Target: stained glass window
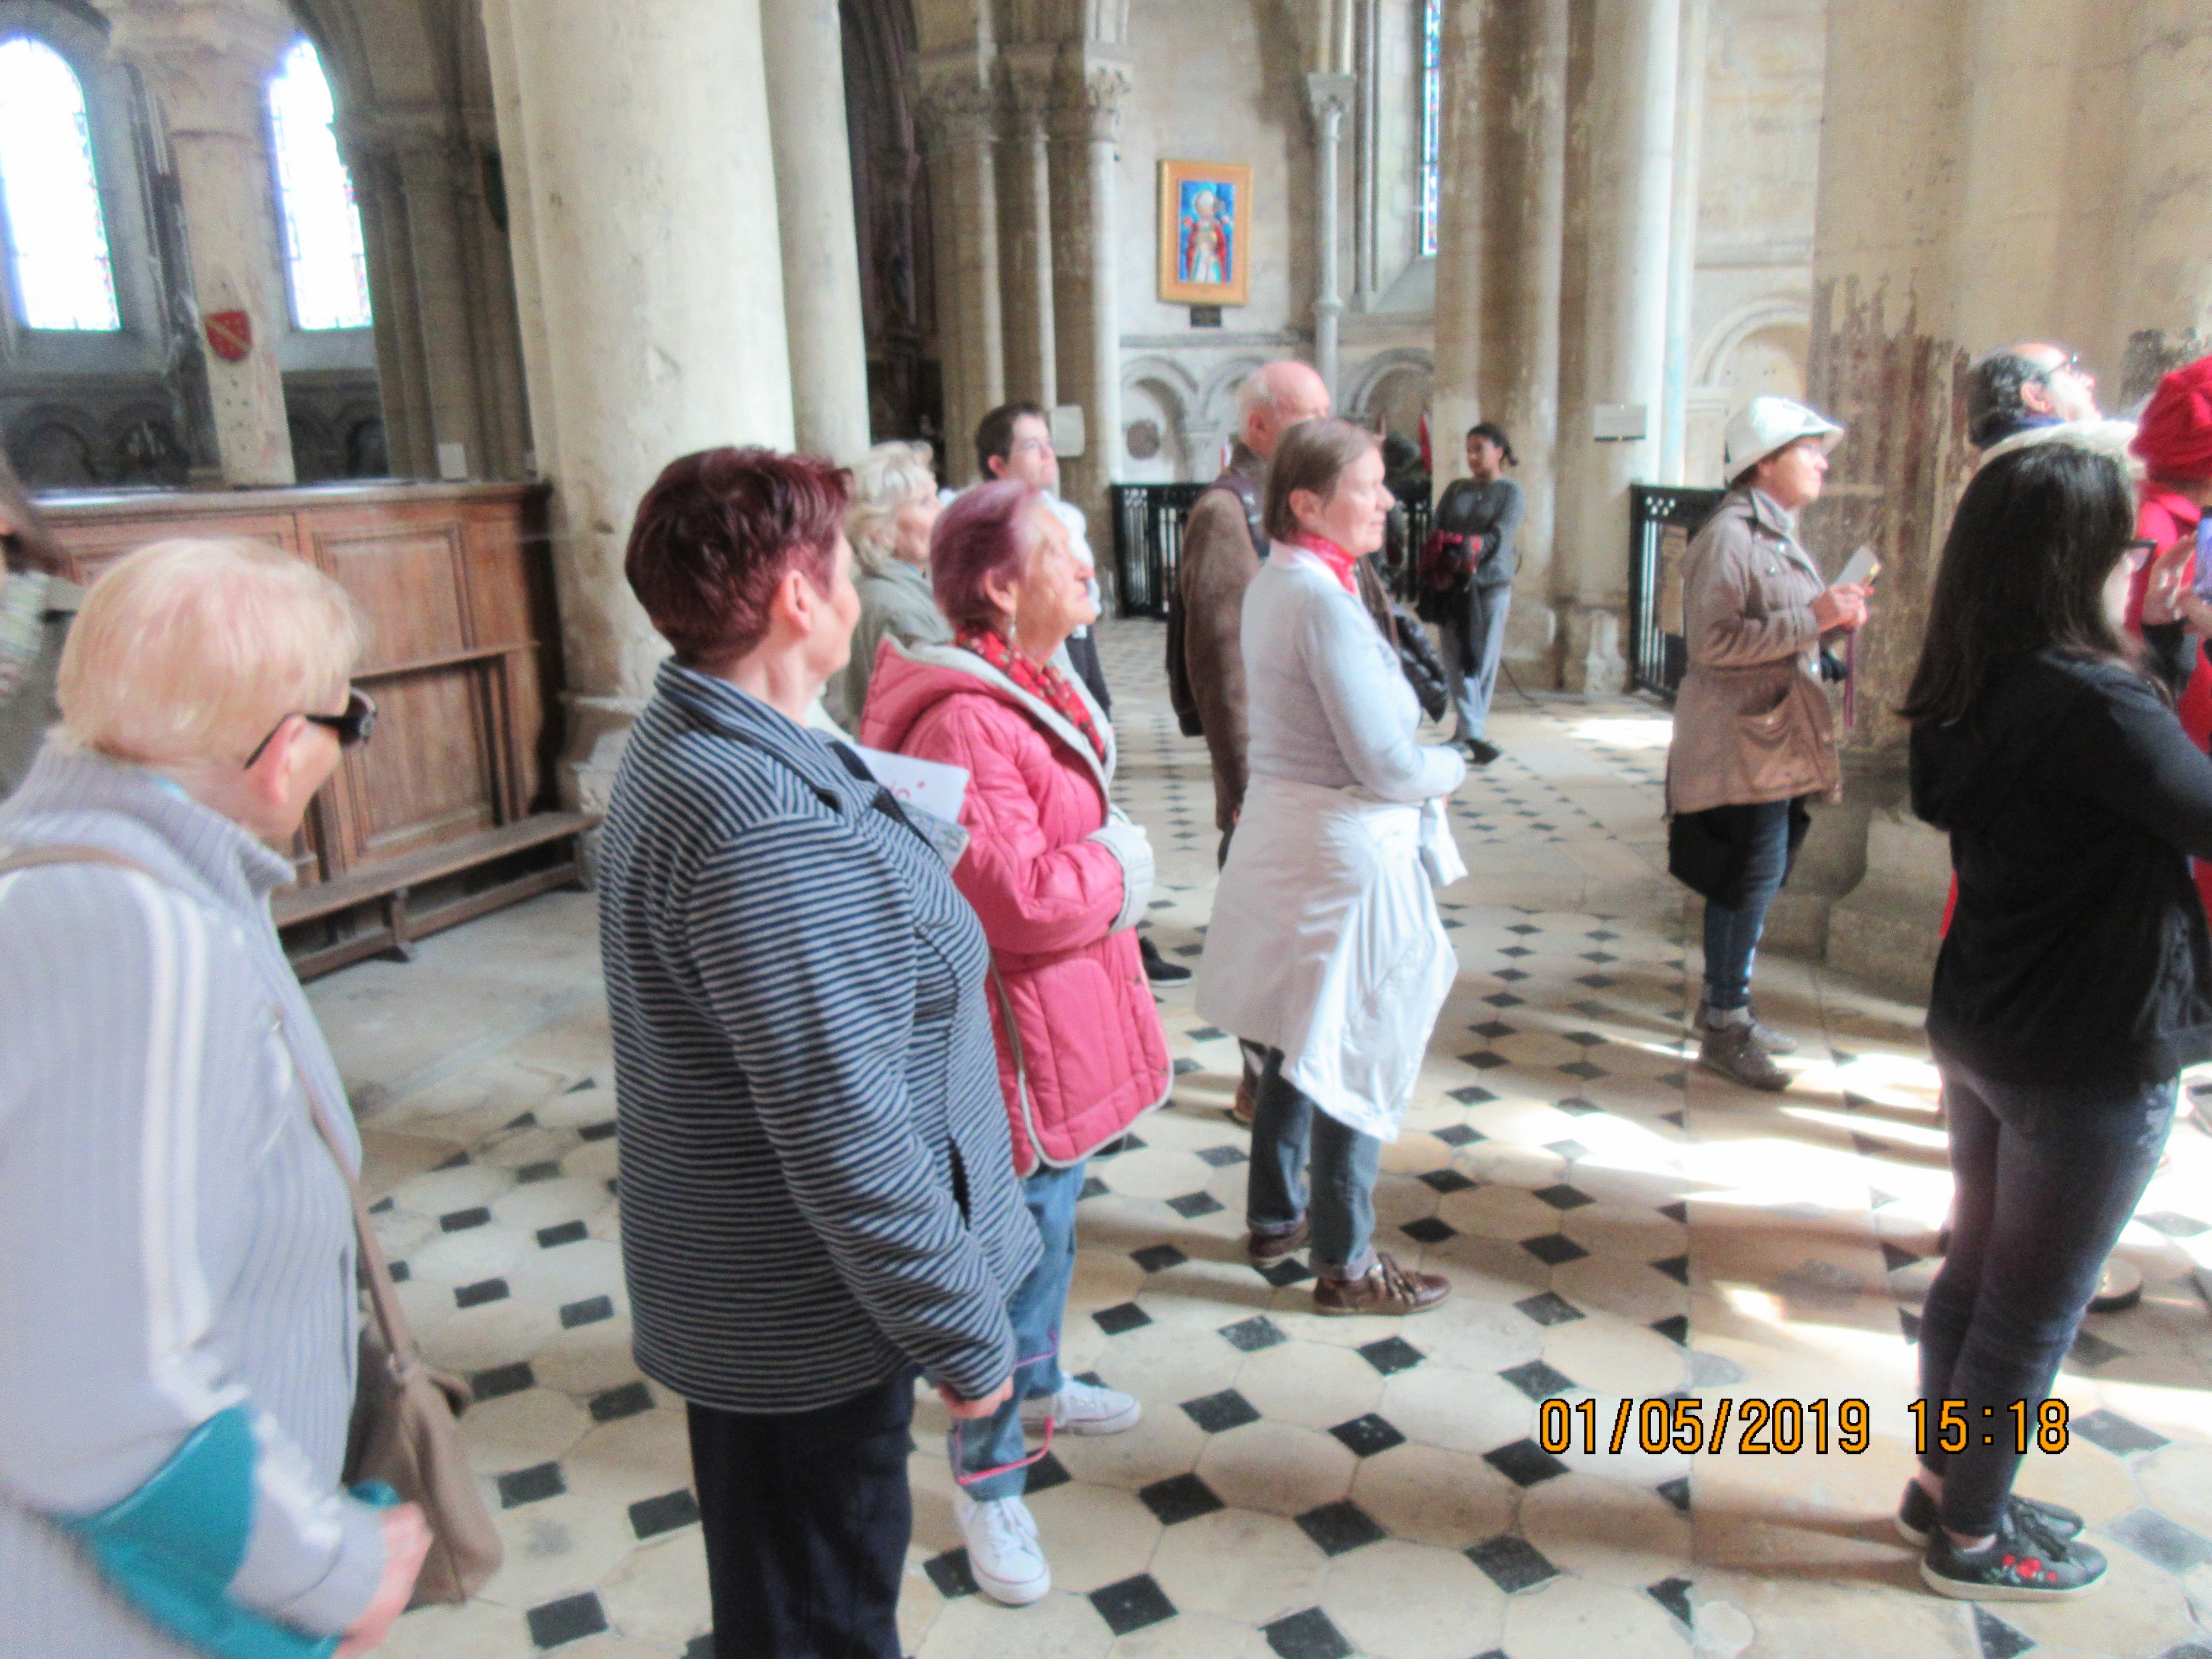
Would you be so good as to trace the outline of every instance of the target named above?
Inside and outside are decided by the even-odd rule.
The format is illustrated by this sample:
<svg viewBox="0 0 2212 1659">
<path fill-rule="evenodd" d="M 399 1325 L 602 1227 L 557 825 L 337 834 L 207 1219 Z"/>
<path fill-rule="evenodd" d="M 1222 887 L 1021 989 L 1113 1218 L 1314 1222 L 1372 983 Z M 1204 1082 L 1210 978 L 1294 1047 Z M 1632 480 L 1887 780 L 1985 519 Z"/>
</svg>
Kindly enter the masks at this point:
<svg viewBox="0 0 2212 1659">
<path fill-rule="evenodd" d="M 23 325 L 31 329 L 100 331 L 118 330 L 120 320 L 82 83 L 68 63 L 51 46 L 19 35 L 0 44 L 0 200 L 3 198 L 17 297 Z"/>
<path fill-rule="evenodd" d="M 295 320 L 302 331 L 367 327 L 372 321 L 363 236 L 351 180 L 338 152 L 332 125 L 335 110 L 329 83 L 313 46 L 303 38 L 287 52 L 268 92 L 280 210 Z"/>
<path fill-rule="evenodd" d="M 1420 252 L 1426 257 L 1437 252 L 1439 191 L 1439 163 L 1441 137 L 1441 39 L 1443 21 L 1443 0 L 1424 0 L 1422 17 L 1420 159 L 1421 172 Z"/>
</svg>

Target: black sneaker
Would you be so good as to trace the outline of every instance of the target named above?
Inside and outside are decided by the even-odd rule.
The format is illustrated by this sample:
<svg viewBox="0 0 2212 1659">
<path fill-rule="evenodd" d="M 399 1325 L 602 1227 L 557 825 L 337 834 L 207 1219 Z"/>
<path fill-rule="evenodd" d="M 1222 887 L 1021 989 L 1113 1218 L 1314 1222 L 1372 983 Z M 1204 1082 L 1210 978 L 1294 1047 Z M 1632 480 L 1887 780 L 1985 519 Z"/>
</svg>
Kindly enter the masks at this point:
<svg viewBox="0 0 2212 1659">
<path fill-rule="evenodd" d="M 1917 1547 L 1924 1547 L 1939 1525 L 1939 1505 L 1917 1480 L 1908 1482 L 1895 1522 L 1897 1533 L 1906 1543 Z M 2008 1503 L 2024 1510 L 2063 1542 L 2082 1534 L 2086 1525 L 2081 1516 L 2064 1507 L 2014 1494 L 2010 1497 Z"/>
<path fill-rule="evenodd" d="M 1940 1525 L 1931 1531 L 1921 1565 L 1921 1577 L 1930 1589 L 1947 1597 L 1965 1601 L 2034 1601 L 2068 1599 L 2094 1588 L 2107 1569 L 2102 1553 L 2080 1540 L 2062 1540 L 2021 1506 L 2008 1505 L 2002 1516 L 1995 1540 L 1978 1553 L 1960 1553 Z"/>
<path fill-rule="evenodd" d="M 1192 970 L 1186 967 L 1167 962 L 1150 939 L 1139 935 L 1140 956 L 1148 981 L 1152 983 L 1179 983 L 1193 978 Z"/>
<path fill-rule="evenodd" d="M 1502 750 L 1481 738 L 1468 738 L 1465 746 L 1471 763 L 1479 767 L 1486 767 L 1501 757 Z"/>
</svg>

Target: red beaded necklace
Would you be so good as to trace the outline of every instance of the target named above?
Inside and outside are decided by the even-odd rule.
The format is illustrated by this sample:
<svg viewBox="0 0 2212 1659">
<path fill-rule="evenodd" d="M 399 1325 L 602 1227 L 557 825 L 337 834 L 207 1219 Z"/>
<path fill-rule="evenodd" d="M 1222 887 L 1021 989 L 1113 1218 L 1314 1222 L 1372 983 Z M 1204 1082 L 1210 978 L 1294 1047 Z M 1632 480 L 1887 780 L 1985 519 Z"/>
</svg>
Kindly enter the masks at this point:
<svg viewBox="0 0 2212 1659">
<path fill-rule="evenodd" d="M 994 630 L 968 625 L 957 631 L 956 645 L 978 656 L 1063 717 L 1083 735 L 1101 763 L 1105 759 L 1106 744 L 1080 693 L 1070 681 L 1049 664 L 1040 665 L 1012 648 L 1006 638 Z"/>
</svg>

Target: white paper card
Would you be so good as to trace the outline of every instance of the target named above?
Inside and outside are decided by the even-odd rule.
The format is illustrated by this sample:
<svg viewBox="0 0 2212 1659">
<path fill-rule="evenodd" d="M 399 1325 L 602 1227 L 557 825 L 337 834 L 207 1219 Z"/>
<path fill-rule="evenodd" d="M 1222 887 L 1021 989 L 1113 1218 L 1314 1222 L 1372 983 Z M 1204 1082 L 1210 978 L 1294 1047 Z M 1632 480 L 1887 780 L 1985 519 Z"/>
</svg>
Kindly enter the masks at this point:
<svg viewBox="0 0 2212 1659">
<path fill-rule="evenodd" d="M 851 744 L 874 777 L 903 806 L 915 807 L 948 822 L 957 823 L 969 776 L 968 769 L 855 744 Z"/>
<path fill-rule="evenodd" d="M 1836 580 L 1838 585 L 1852 586 L 1865 586 L 1881 568 L 1881 562 L 1869 544 L 1861 544 Z"/>
</svg>

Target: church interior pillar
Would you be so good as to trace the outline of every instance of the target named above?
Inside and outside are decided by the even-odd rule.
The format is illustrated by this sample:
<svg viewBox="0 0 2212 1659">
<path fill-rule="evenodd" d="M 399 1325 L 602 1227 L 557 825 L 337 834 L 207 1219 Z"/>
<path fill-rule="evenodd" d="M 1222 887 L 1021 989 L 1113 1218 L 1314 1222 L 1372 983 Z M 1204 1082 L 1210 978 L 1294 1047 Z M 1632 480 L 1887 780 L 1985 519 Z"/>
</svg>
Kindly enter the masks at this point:
<svg viewBox="0 0 2212 1659">
<path fill-rule="evenodd" d="M 1118 256 L 1120 245 L 1116 182 L 1118 123 L 1130 82 L 1127 64 L 1118 58 L 1072 46 L 1057 80 L 1054 115 L 1054 299 L 1059 401 L 1084 408 L 1086 430 L 1084 453 L 1062 461 L 1061 494 L 1090 518 L 1094 553 L 1103 556 L 1109 532 L 1108 493 L 1121 446 Z"/>
<path fill-rule="evenodd" d="M 1005 401 L 1006 386 L 994 96 L 974 49 L 961 49 L 921 64 L 921 118 L 931 159 L 939 328 L 943 362 L 945 422 L 945 482 L 961 484 L 974 480 L 973 434 L 985 412 Z"/>
<path fill-rule="evenodd" d="M 1004 262 L 1006 398 L 1036 402 L 1049 410 L 1059 401 L 1049 119 L 1059 48 L 1048 42 L 1001 50 L 1006 98 L 1000 171 Z"/>
<path fill-rule="evenodd" d="M 1310 73 L 1306 78 L 1309 106 L 1315 123 L 1316 216 L 1316 286 L 1314 309 L 1315 367 L 1334 396 L 1339 391 L 1340 320 L 1345 308 L 1340 289 L 1340 155 L 1345 118 L 1352 111 L 1356 88 L 1355 77 L 1346 70 L 1331 69 Z"/>
<path fill-rule="evenodd" d="M 792 367 L 796 441 L 801 449 L 848 464 L 869 446 L 871 434 L 866 339 L 856 240 L 839 11 L 836 0 L 772 0 L 761 11 L 783 265 L 783 293 Z"/>
<path fill-rule="evenodd" d="M 2128 125 L 2119 222 L 2111 270 L 2120 291 L 2117 336 L 2106 350 L 2119 371 L 2104 394 L 2120 406 L 2131 406 L 2151 392 L 2161 374 L 2212 349 L 2212 168 L 2206 167 L 2205 135 L 2212 130 L 2212 15 L 2194 0 L 2138 0 L 2124 116 Z"/>
<path fill-rule="evenodd" d="M 277 346 L 289 321 L 271 189 L 264 87 L 298 29 L 278 0 L 209 0 L 187 9 L 154 0 L 109 0 L 112 52 L 138 70 L 159 102 L 182 201 L 192 283 L 222 477 L 232 486 L 289 486 L 295 476 Z"/>
<path fill-rule="evenodd" d="M 1559 586 L 1564 590 L 1562 680 L 1569 690 L 1615 692 L 1624 685 L 1626 580 L 1630 484 L 1656 476 L 1662 395 L 1679 34 L 1679 0 L 1595 0 L 1595 71 L 1590 87 L 1586 278 L 1582 307 L 1583 393 L 1591 414 L 1559 434 Z M 1611 415 L 1643 437 L 1598 439 L 1598 417 Z"/>
<path fill-rule="evenodd" d="M 1659 435 L 1658 483 L 1686 483 L 1687 404 L 1692 311 L 1698 261 L 1700 166 L 1705 96 L 1705 47 L 1711 0 L 1680 0 L 1680 28 L 1670 213 L 1662 406 L 1656 414 Z"/>
<path fill-rule="evenodd" d="M 771 144 L 757 0 L 660 0 L 653 6 L 529 6 L 525 0 L 486 0 L 484 14 L 514 239 L 516 280 L 539 471 L 553 482 L 553 540 L 572 719 L 563 793 L 591 808 L 603 805 L 626 726 L 641 704 L 666 649 L 629 590 L 622 566 L 637 501 L 667 461 L 690 450 L 734 442 L 790 447 L 793 423 Z M 609 96 L 611 82 L 651 95 Z"/>
</svg>

